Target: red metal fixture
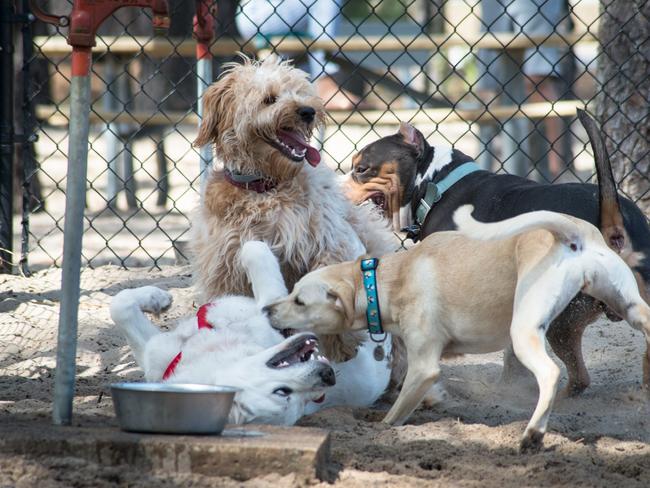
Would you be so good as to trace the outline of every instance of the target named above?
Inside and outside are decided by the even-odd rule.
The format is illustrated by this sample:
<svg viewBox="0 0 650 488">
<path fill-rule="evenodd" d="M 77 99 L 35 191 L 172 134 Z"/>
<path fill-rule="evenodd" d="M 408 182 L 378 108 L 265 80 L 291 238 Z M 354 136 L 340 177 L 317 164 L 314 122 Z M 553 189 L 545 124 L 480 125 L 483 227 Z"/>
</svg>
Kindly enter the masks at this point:
<svg viewBox="0 0 650 488">
<path fill-rule="evenodd" d="M 196 0 L 196 13 L 193 20 L 193 36 L 197 41 L 197 59 L 210 58 L 209 47 L 214 37 L 214 22 L 216 7 L 216 3 L 211 0 Z"/>
<path fill-rule="evenodd" d="M 154 29 L 165 29 L 169 27 L 169 21 L 168 8 L 166 0 L 74 0 L 73 7 L 69 16 L 58 16 L 45 13 L 38 5 L 37 0 L 30 0 L 30 7 L 34 15 L 44 22 L 53 24 L 63 27 L 69 26 L 68 43 L 75 47 L 92 47 L 96 45 L 95 36 L 100 25 L 119 8 L 126 7 L 142 7 L 151 8 L 153 12 L 153 23 Z"/>
</svg>

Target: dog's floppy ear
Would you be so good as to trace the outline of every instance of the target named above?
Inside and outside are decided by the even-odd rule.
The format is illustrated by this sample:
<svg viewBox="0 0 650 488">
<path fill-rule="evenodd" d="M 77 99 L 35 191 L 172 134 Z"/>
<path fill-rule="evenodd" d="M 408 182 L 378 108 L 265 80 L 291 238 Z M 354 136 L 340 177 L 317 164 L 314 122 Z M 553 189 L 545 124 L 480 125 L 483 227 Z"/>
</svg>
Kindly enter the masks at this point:
<svg viewBox="0 0 650 488">
<path fill-rule="evenodd" d="M 228 101 L 233 97 L 233 76 L 227 75 L 220 80 L 212 84 L 203 94 L 203 116 L 197 137 L 193 143 L 196 148 L 207 144 L 216 142 L 219 134 L 220 124 L 223 128 L 224 123 L 227 118 L 232 117 L 232 114 L 228 113 L 228 108 L 234 105 Z"/>
<path fill-rule="evenodd" d="M 344 317 L 344 322 L 347 327 L 351 327 L 354 320 L 354 291 L 352 287 L 344 283 L 339 283 L 338 285 L 328 290 L 327 294 L 328 298 L 334 302 L 336 308 L 341 312 Z"/>
<path fill-rule="evenodd" d="M 405 143 L 411 146 L 415 149 L 418 158 L 424 154 L 425 150 L 425 139 L 422 133 L 409 123 L 405 122 L 400 122 L 399 133 Z"/>
</svg>

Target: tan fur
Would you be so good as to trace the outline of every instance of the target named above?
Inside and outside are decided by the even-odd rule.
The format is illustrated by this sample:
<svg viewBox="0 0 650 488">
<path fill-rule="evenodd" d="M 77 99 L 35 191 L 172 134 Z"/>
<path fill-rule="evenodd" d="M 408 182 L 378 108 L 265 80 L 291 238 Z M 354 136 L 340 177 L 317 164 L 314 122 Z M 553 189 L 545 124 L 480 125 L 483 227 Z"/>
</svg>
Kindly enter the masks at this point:
<svg viewBox="0 0 650 488">
<path fill-rule="evenodd" d="M 441 232 L 433 234 L 406 252 L 384 256 L 377 269 L 377 290 L 384 330 L 402 338 L 408 352 L 408 370 L 400 396 L 384 419 L 390 424 L 404 423 L 439 377 L 439 357 L 454 354 L 485 353 L 501 350 L 512 342 L 516 356 L 536 377 L 540 392 L 538 402 L 522 440 L 521 449 L 538 448 L 547 424 L 559 378 L 559 369 L 546 353 L 544 342 L 547 327 L 579 291 L 604 302 L 634 327 L 643 331 L 650 345 L 650 308 L 641 297 L 633 273 L 621 258 L 608 247 L 597 228 L 581 219 L 543 211 L 524 214 L 499 223 L 481 224 L 472 219 L 468 207 L 461 207 L 454 216 L 461 232 Z M 332 266 L 310 273 L 298 282 L 289 296 L 268 306 L 271 323 L 328 333 L 366 329 L 367 299 L 360 276 L 360 265 L 357 261 Z M 647 379 L 648 368 L 645 356 L 644 368 Z"/>
<path fill-rule="evenodd" d="M 231 64 L 220 79 L 209 88 L 204 97 L 204 118 L 195 145 L 214 144 L 216 156 L 224 168 L 239 173 L 269 178 L 277 184 L 276 188 L 263 194 L 236 187 L 225 180 L 223 171 L 214 169 L 206 185 L 202 202 L 193 220 L 191 246 L 194 274 L 202 302 L 226 294 L 252 294 L 239 257 L 239 251 L 244 242 L 251 240 L 265 241 L 278 258 L 288 289 L 307 272 L 326 265 L 352 259 L 365 252 L 382 255 L 398 248 L 395 238 L 379 216 L 370 209 L 354 207 L 343 195 L 332 171 L 323 163 L 314 168 L 304 161 L 294 162 L 266 141 L 274 139 L 279 129 L 298 131 L 308 140 L 316 126 L 323 123 L 325 116 L 322 101 L 317 96 L 305 73 L 274 57 L 260 61 L 253 61 L 245 57 L 242 64 Z M 326 351 L 333 360 L 340 361 L 353 356 L 358 340 L 348 333 L 343 341 L 328 338 L 323 341 Z M 317 114 L 313 123 L 306 123 L 296 111 L 301 106 L 313 107 Z"/>
</svg>

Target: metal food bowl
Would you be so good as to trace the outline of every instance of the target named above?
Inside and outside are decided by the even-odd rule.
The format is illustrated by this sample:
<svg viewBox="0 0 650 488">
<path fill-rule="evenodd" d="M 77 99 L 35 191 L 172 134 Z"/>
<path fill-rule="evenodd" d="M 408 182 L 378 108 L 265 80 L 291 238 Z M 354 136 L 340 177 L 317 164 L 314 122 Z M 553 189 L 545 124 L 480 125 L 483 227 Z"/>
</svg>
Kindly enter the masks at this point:
<svg viewBox="0 0 650 488">
<path fill-rule="evenodd" d="M 235 393 L 241 390 L 233 387 L 191 384 L 136 383 L 117 383 L 110 386 L 115 411 L 121 428 L 126 431 L 180 434 L 218 434 L 222 432 L 227 421 L 232 405 Z"/>
</svg>

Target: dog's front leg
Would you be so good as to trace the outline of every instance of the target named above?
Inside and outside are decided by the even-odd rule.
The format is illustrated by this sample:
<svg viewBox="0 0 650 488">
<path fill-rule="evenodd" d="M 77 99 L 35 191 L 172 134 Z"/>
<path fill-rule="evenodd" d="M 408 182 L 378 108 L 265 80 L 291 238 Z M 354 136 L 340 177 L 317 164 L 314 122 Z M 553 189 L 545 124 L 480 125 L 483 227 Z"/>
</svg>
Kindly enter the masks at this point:
<svg viewBox="0 0 650 488">
<path fill-rule="evenodd" d="M 172 294 L 153 286 L 144 286 L 139 288 L 122 290 L 111 299 L 110 310 L 111 318 L 122 331 L 140 367 L 144 368 L 145 361 L 143 357 L 145 345 L 152 337 L 160 332 L 143 313 L 147 312 L 158 314 L 170 307 L 172 302 Z"/>
<path fill-rule="evenodd" d="M 417 407 L 425 395 L 438 378 L 440 373 L 439 360 L 442 350 L 442 346 L 425 340 L 420 335 L 419 344 L 412 338 L 404 337 L 407 350 L 408 370 L 402 388 L 396 401 L 386 416 L 383 421 L 392 425 L 402 425 Z"/>
</svg>

